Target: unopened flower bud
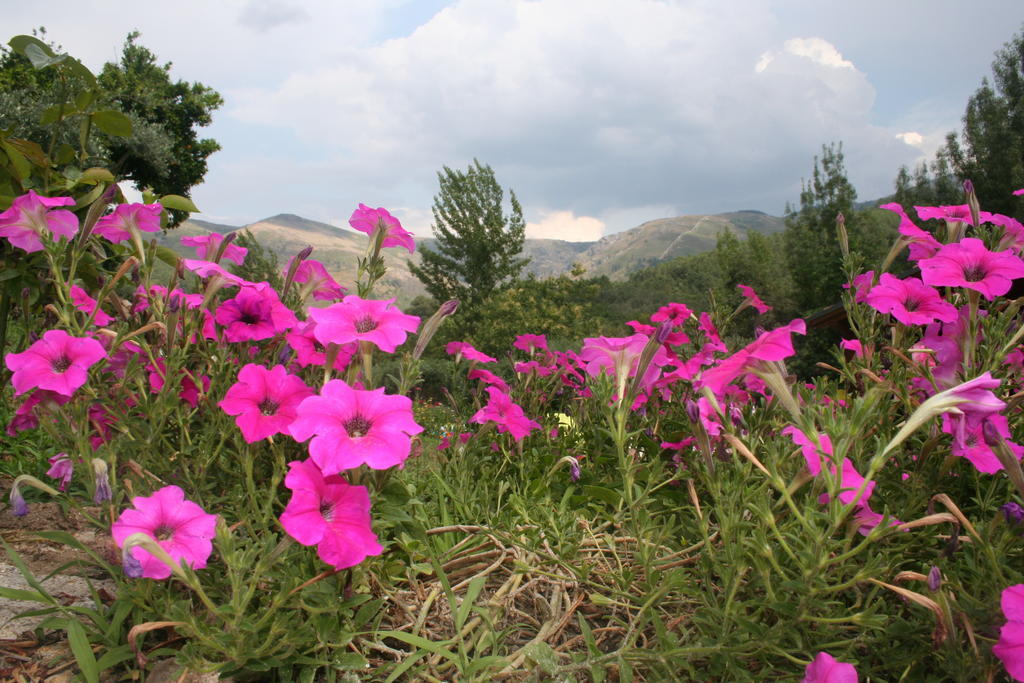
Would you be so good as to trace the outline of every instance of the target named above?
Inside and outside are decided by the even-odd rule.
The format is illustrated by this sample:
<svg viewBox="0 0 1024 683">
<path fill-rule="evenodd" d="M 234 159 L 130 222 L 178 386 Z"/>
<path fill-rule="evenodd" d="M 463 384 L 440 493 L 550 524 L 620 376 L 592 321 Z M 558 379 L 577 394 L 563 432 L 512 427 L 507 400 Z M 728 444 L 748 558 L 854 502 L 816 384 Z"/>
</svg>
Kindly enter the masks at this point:
<svg viewBox="0 0 1024 683">
<path fill-rule="evenodd" d="M 15 485 L 11 489 L 9 497 L 12 513 L 17 517 L 24 517 L 29 513 L 28 506 L 20 492 L 19 487 Z"/>
<path fill-rule="evenodd" d="M 930 591 L 934 592 L 938 591 L 942 584 L 942 575 L 938 566 L 933 565 L 930 570 L 927 576 L 927 584 Z"/>
<path fill-rule="evenodd" d="M 970 195 L 974 193 L 975 191 L 973 183 L 970 179 L 965 179 L 963 182 L 963 187 L 965 194 Z"/>
<path fill-rule="evenodd" d="M 985 443 L 991 448 L 996 448 L 1002 443 L 1003 439 L 997 428 L 992 421 L 987 419 L 983 422 L 982 429 L 982 433 Z"/>
<path fill-rule="evenodd" d="M 280 365 L 286 365 L 291 358 L 293 352 L 291 347 L 286 344 L 279 350 L 277 358 Z"/>
<path fill-rule="evenodd" d="M 581 476 L 581 469 L 577 461 L 573 460 L 575 461 L 570 465 L 570 477 L 572 482 L 578 482 Z"/>
<path fill-rule="evenodd" d="M 658 344 L 664 344 L 669 337 L 672 331 L 672 325 L 669 321 L 665 321 L 656 329 L 655 338 Z"/>
<path fill-rule="evenodd" d="M 845 223 L 845 215 L 841 212 L 837 214 L 836 220 L 836 224 L 838 239 L 841 251 L 844 257 L 848 257 L 850 252 L 848 234 Z"/>
<path fill-rule="evenodd" d="M 1007 523 L 1014 525 L 1018 525 L 1024 522 L 1024 508 L 1016 502 L 1008 502 L 1000 507 L 1004 515 Z"/>
<path fill-rule="evenodd" d="M 695 424 L 699 422 L 700 416 L 699 406 L 694 400 L 687 400 L 685 404 L 685 408 L 688 419 Z"/>
<path fill-rule="evenodd" d="M 308 245 L 300 251 L 296 256 L 296 261 L 300 262 L 310 257 L 310 256 L 314 248 L 310 245 Z"/>
<path fill-rule="evenodd" d="M 419 335 L 413 351 L 413 358 L 419 359 L 424 351 L 427 345 L 436 332 L 441 323 L 448 317 L 454 313 L 458 306 L 459 302 L 453 299 L 445 302 L 438 309 L 433 316 L 430 317 L 423 326 Z"/>
<path fill-rule="evenodd" d="M 130 550 L 123 553 L 123 568 L 125 575 L 129 578 L 142 578 L 144 570 L 140 561 L 136 559 Z"/>
<path fill-rule="evenodd" d="M 92 465 L 95 483 L 95 487 L 93 499 L 96 504 L 111 500 L 112 494 L 109 478 L 107 463 L 103 460 L 95 457 L 92 461 Z"/>
<path fill-rule="evenodd" d="M 452 315 L 456 312 L 459 305 L 459 300 L 455 299 L 447 301 L 440 306 L 439 311 L 440 315 L 448 316 Z"/>
</svg>

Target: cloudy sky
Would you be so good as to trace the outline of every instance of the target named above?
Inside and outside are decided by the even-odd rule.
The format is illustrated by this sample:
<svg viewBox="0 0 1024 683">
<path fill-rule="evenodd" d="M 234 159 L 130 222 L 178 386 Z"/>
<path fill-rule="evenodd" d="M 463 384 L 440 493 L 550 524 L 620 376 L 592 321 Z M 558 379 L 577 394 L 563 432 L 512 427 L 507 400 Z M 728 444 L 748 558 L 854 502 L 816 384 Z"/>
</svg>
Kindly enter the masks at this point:
<svg viewBox="0 0 1024 683">
<path fill-rule="evenodd" d="M 994 52 L 1024 27 L 1021 0 L 386 0 L 179 0 L 175 3 L 53 1 L 5 6 L 5 24 L 13 36 L 44 24 L 49 37 L 95 70 L 116 57 L 127 32 L 139 29 L 141 43 L 172 64 L 173 78 L 206 83 L 220 92 L 226 103 L 203 133 L 223 146 L 211 159 L 205 183 L 192 193 L 206 220 L 241 225 L 284 211 L 343 226 L 359 202 L 390 208 L 409 230 L 429 234 L 430 206 L 442 165 L 463 169 L 474 157 L 493 166 L 500 183 L 515 190 L 527 214 L 529 236 L 591 240 L 659 217 L 754 208 L 780 216 L 787 201 L 794 202 L 823 142 L 843 141 L 849 177 L 863 200 L 888 194 L 899 165 L 930 157 L 947 132 L 958 128 L 967 99 L 989 73 Z"/>
</svg>

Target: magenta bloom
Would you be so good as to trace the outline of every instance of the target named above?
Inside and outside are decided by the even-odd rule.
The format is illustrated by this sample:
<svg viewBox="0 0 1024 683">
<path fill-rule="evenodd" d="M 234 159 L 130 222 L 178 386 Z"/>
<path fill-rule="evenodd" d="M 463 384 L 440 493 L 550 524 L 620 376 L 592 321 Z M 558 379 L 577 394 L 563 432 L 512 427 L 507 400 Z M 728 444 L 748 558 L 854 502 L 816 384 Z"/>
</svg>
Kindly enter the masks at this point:
<svg viewBox="0 0 1024 683">
<path fill-rule="evenodd" d="M 231 273 L 218 264 L 208 261 L 192 259 L 180 259 L 184 268 L 193 272 L 203 278 L 209 278 L 218 277 L 228 284 L 236 286 L 253 286 L 258 283 L 253 283 Z"/>
<path fill-rule="evenodd" d="M 289 346 L 295 351 L 296 360 L 301 367 L 306 367 L 313 365 L 322 367 L 326 362 L 326 347 L 315 338 L 314 330 L 317 324 L 311 320 L 298 325 L 286 334 L 285 338 Z M 348 366 L 352 357 L 358 350 L 358 344 L 352 343 L 341 345 L 335 357 L 333 369 L 339 372 L 344 371 Z"/>
<path fill-rule="evenodd" d="M 374 209 L 360 203 L 358 209 L 354 211 L 350 218 L 349 223 L 353 228 L 372 236 L 378 230 L 383 230 L 386 234 L 382 243 L 383 248 L 396 246 L 406 248 L 410 254 L 414 251 L 415 245 L 413 235 L 403 228 L 397 218 L 393 217 L 385 208 Z"/>
<path fill-rule="evenodd" d="M 486 388 L 490 397 L 487 404 L 470 418 L 469 422 L 481 424 L 489 421 L 496 423 L 499 433 L 509 432 L 517 442 L 534 430 L 540 428 L 540 424 L 526 417 L 522 408 L 511 400 L 510 396 L 496 387 L 490 386 Z"/>
<path fill-rule="evenodd" d="M 153 233 L 161 230 L 160 219 L 163 208 L 159 203 L 149 204 L 134 203 L 118 205 L 112 213 L 99 219 L 93 229 L 93 233 L 116 243 L 131 239 L 132 231 Z"/>
<path fill-rule="evenodd" d="M 902 280 L 888 273 L 883 273 L 879 279 L 879 283 L 871 289 L 866 298 L 866 303 L 882 313 L 888 313 L 905 325 L 922 325 L 940 321 L 950 323 L 955 322 L 959 315 L 956 307 L 944 300 L 937 290 L 923 283 L 920 279 L 912 277 Z"/>
<path fill-rule="evenodd" d="M 588 375 L 597 376 L 602 373 L 611 374 L 621 381 L 623 376 L 635 376 L 638 367 L 640 356 L 649 339 L 647 335 L 637 333 L 627 337 L 616 338 L 602 337 L 584 339 L 584 343 L 579 355 L 580 360 L 586 364 L 585 369 Z M 659 372 L 659 368 L 671 362 L 673 358 L 660 346 L 654 356 L 650 365 L 646 370 L 644 379 L 645 383 L 652 381 Z"/>
<path fill-rule="evenodd" d="M 314 299 L 320 301 L 335 301 L 341 299 L 345 294 L 346 289 L 339 284 L 335 280 L 328 272 L 321 262 L 311 259 L 304 259 L 298 266 L 293 276 L 293 281 L 302 285 L 300 298 L 304 300 L 311 293 Z M 285 273 L 291 266 L 294 256 L 285 268 Z"/>
<path fill-rule="evenodd" d="M 497 387 L 503 392 L 508 393 L 509 389 L 508 385 L 502 378 L 491 372 L 482 368 L 474 368 L 468 372 L 467 377 L 469 380 L 478 379 L 489 385 Z"/>
<path fill-rule="evenodd" d="M 43 197 L 30 190 L 28 194 L 17 197 L 9 208 L 0 214 L 0 237 L 5 237 L 12 245 L 29 253 L 43 250 L 42 236 L 58 235 L 69 239 L 77 233 L 79 226 L 78 218 L 71 211 L 54 208 L 62 206 L 74 206 L 75 200 L 70 197 Z"/>
<path fill-rule="evenodd" d="M 61 452 L 47 459 L 51 466 L 46 473 L 47 476 L 59 481 L 59 491 L 65 491 L 73 476 L 73 464 L 67 453 Z"/>
<path fill-rule="evenodd" d="M 795 354 L 791 337 L 792 333 L 806 334 L 806 325 L 802 319 L 796 319 L 786 325 L 760 335 L 754 342 L 722 361 L 718 365 L 703 372 L 699 380 L 699 384 L 710 388 L 717 395 L 723 395 L 726 386 L 738 377 L 750 371 L 758 365 L 758 361 L 779 361 Z"/>
<path fill-rule="evenodd" d="M 242 287 L 234 298 L 223 301 L 217 309 L 215 318 L 216 322 L 225 328 L 225 338 L 230 342 L 236 342 L 269 339 L 295 326 L 298 322 L 293 312 L 281 302 L 275 290 L 268 283 L 259 283 L 252 286 Z"/>
<path fill-rule="evenodd" d="M 855 667 L 851 664 L 838 661 L 826 652 L 820 652 L 812 662 L 807 667 L 801 683 L 858 683 L 858 676 Z"/>
<path fill-rule="evenodd" d="M 462 356 L 471 361 L 484 363 L 497 362 L 497 359 L 483 353 L 476 349 L 470 344 L 466 342 L 453 341 L 448 343 L 445 348 L 447 354 L 456 356 L 456 363 Z"/>
<path fill-rule="evenodd" d="M 682 325 L 689 320 L 692 315 L 691 309 L 684 304 L 678 303 L 669 303 L 659 308 L 650 318 L 651 322 L 657 323 L 664 322 L 669 322 L 674 326 Z"/>
<path fill-rule="evenodd" d="M 6 427 L 6 433 L 10 436 L 14 436 L 19 432 L 39 427 L 39 411 L 52 412 L 57 406 L 65 404 L 70 400 L 69 396 L 63 395 L 53 391 L 40 389 L 31 393 L 16 409 L 13 417 Z"/>
<path fill-rule="evenodd" d="M 70 286 L 70 295 L 72 303 L 77 309 L 87 314 L 95 313 L 93 321 L 96 325 L 105 326 L 115 319 L 97 307 L 97 301 L 88 295 L 84 289 L 76 285 Z"/>
<path fill-rule="evenodd" d="M 845 339 L 841 339 L 839 344 L 842 349 L 853 352 L 854 357 L 863 357 L 864 351 L 862 342 L 858 339 L 849 340 Z"/>
<path fill-rule="evenodd" d="M 1024 448 L 1012 442 L 1007 418 L 999 414 L 992 414 L 981 420 L 965 420 L 949 413 L 943 413 L 943 431 L 954 436 L 951 448 L 953 455 L 966 458 L 979 472 L 991 474 L 1001 470 L 1005 467 L 984 437 L 986 427 L 1004 441 L 1007 447 L 1019 460 L 1024 452 Z"/>
<path fill-rule="evenodd" d="M 217 516 L 205 512 L 198 504 L 184 499 L 184 492 L 179 487 L 172 485 L 157 490 L 149 497 L 137 496 L 132 499 L 133 508 L 123 511 L 110 530 L 118 547 L 122 547 L 126 538 L 135 533 L 143 533 L 153 538 L 170 556 L 175 562 L 197 569 L 204 568 L 212 551 L 212 539 L 215 533 Z M 142 565 L 142 576 L 155 579 L 167 579 L 172 570 L 142 547 L 135 547 L 131 550 L 132 556 Z"/>
<path fill-rule="evenodd" d="M 321 344 L 335 343 L 340 344 L 365 340 L 373 343 L 383 351 L 391 353 L 406 340 L 407 334 L 417 331 L 420 320 L 417 316 L 404 314 L 392 305 L 395 300 L 365 300 L 355 295 L 347 295 L 342 302 L 323 309 L 310 309 L 309 315 L 317 324 L 314 333 Z"/>
<path fill-rule="evenodd" d="M 181 245 L 195 247 L 198 259 L 209 260 L 215 256 L 225 238 L 222 234 L 210 233 L 205 235 L 193 236 L 185 236 L 180 239 Z M 222 259 L 231 261 L 242 266 L 249 250 L 231 243 L 225 248 Z"/>
<path fill-rule="evenodd" d="M 812 476 L 818 476 L 821 472 L 823 460 L 830 463 L 833 453 L 833 448 L 830 438 L 827 434 L 819 434 L 820 450 L 805 433 L 792 424 L 782 428 L 782 433 L 789 436 L 800 447 L 809 471 Z"/>
<path fill-rule="evenodd" d="M 897 202 L 881 205 L 880 208 L 892 211 L 900 217 L 899 233 L 903 236 L 904 240 L 909 246 L 909 260 L 917 261 L 923 258 L 930 258 L 941 247 L 941 243 L 930 233 L 916 226 Z"/>
<path fill-rule="evenodd" d="M 32 388 L 47 389 L 69 397 L 86 382 L 89 368 L 99 360 L 109 356 L 99 341 L 91 338 L 80 338 L 72 337 L 62 330 L 49 330 L 26 351 L 19 353 L 8 353 L 5 357 L 6 366 L 14 373 L 11 380 L 16 396 Z"/>
<path fill-rule="evenodd" d="M 957 243 L 946 244 L 931 258 L 918 261 L 924 283 L 933 286 L 944 286 L 963 287 L 979 291 L 987 300 L 1008 293 L 1014 279 L 1024 277 L 1024 262 L 1009 250 L 998 252 L 990 252 L 978 238 L 966 238 Z"/>
<path fill-rule="evenodd" d="M 357 565 L 368 556 L 381 554 L 383 550 L 371 528 L 370 497 L 366 487 L 350 485 L 339 475 L 324 475 L 314 463 L 308 460 L 291 462 L 284 483 L 293 493 L 279 521 L 287 533 L 304 546 L 316 545 L 320 559 L 339 570 Z"/>
<path fill-rule="evenodd" d="M 1004 589 L 1001 596 L 1001 607 L 1007 622 L 1001 627 L 999 640 L 993 648 L 993 652 L 1002 662 L 1008 674 L 1018 681 L 1024 681 L 1024 584 L 1018 584 Z"/>
<path fill-rule="evenodd" d="M 753 289 L 753 288 L 739 283 L 737 286 L 747 301 L 757 310 L 759 314 L 763 314 L 772 309 L 772 307 L 764 303 Z"/>
<path fill-rule="evenodd" d="M 522 334 L 517 336 L 513 344 L 514 348 L 533 354 L 535 350 L 548 350 L 546 335 L 528 334 Z"/>
<path fill-rule="evenodd" d="M 424 429 L 414 421 L 411 401 L 407 396 L 385 394 L 384 388 L 368 391 L 353 388 L 338 378 L 325 383 L 320 395 L 309 396 L 298 406 L 297 417 L 290 427 L 291 436 L 301 442 L 313 437 L 308 447 L 312 459 L 325 475 L 333 474 L 365 464 L 373 469 L 385 469 L 396 465 L 401 466 L 409 455 L 411 448 L 411 437 Z"/>
<path fill-rule="evenodd" d="M 297 416 L 297 407 L 306 398 L 315 394 L 299 377 L 288 374 L 284 366 L 278 365 L 269 370 L 261 365 L 247 364 L 240 370 L 237 383 L 228 389 L 224 399 L 217 404 L 228 414 L 236 417 L 236 422 L 248 444 L 256 442 L 278 433 L 289 434 L 288 428 Z"/>
</svg>

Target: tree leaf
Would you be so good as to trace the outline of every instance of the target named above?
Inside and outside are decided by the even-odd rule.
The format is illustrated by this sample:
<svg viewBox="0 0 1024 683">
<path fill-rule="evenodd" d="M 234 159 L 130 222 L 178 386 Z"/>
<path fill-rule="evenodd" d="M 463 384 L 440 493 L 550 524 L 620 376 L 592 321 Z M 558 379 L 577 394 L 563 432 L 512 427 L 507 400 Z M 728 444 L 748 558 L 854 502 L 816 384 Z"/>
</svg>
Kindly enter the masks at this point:
<svg viewBox="0 0 1024 683">
<path fill-rule="evenodd" d="M 92 167 L 84 171 L 79 179 L 79 183 L 90 184 L 95 184 L 101 182 L 113 183 L 115 179 L 112 173 L 107 169 L 99 167 Z"/>
<path fill-rule="evenodd" d="M 94 123 L 100 130 L 109 135 L 124 137 L 129 137 L 132 133 L 132 125 L 130 120 L 123 113 L 113 110 L 101 110 L 90 114 Z"/>
<path fill-rule="evenodd" d="M 200 211 L 189 198 L 178 195 L 165 195 L 156 200 L 167 209 L 172 209 L 184 211 L 192 213 Z"/>
<path fill-rule="evenodd" d="M 67 55 L 55 55 L 50 50 L 48 55 L 38 44 L 31 43 L 24 46 L 24 55 L 32 64 L 35 69 L 39 70 L 63 62 L 67 57 Z"/>
</svg>

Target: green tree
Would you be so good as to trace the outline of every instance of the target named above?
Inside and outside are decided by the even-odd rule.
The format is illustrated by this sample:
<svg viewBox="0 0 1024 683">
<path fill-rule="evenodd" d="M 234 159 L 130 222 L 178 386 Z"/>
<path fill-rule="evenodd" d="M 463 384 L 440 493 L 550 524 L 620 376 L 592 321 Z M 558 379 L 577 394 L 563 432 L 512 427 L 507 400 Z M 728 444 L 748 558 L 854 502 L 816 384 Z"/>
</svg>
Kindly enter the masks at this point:
<svg viewBox="0 0 1024 683">
<path fill-rule="evenodd" d="M 38 30 L 35 39 L 13 39 L 20 49 L 0 49 L 0 127 L 13 137 L 36 142 L 58 166 L 104 166 L 121 179 L 133 181 L 139 188 L 149 188 L 159 195 L 188 195 L 190 188 L 201 182 L 207 170 L 206 159 L 221 147 L 213 139 L 200 139 L 195 129 L 212 123 L 212 112 L 223 104 L 220 95 L 206 85 L 171 80 L 169 63 L 160 66 L 154 53 L 137 43 L 138 33 L 128 34 L 119 63 L 107 63 L 98 77 L 94 77 L 76 60 L 60 53 L 60 47 L 46 41 L 45 29 Z M 35 43 L 37 64 L 24 55 L 29 43 Z"/>
<path fill-rule="evenodd" d="M 856 199 L 856 191 L 846 176 L 842 147 L 840 143 L 823 145 L 821 158 L 815 157 L 811 180 L 803 183 L 799 210 L 787 209 L 786 221 L 787 227 L 784 233 L 787 260 L 795 289 L 795 300 L 799 309 L 805 312 L 837 302 L 845 278 L 841 266 L 842 258 L 836 234 L 836 216 L 841 213 L 847 218 L 847 228 L 853 236 L 854 228 L 853 204 Z"/>
<path fill-rule="evenodd" d="M 503 191 L 490 167 L 475 160 L 465 172 L 445 167 L 438 175 L 440 188 L 433 205 L 435 249 L 421 248 L 421 264 L 410 263 L 410 270 L 425 286 L 429 294 L 437 301 L 460 300 L 459 319 L 469 322 L 481 304 L 517 278 L 529 260 L 520 257 L 525 239 L 525 226 L 520 205 L 514 192 L 510 190 L 511 212 L 506 216 L 503 207 Z"/>
</svg>

